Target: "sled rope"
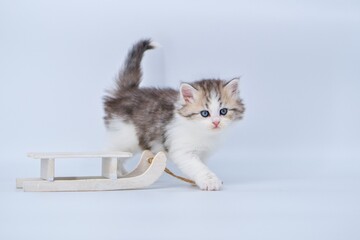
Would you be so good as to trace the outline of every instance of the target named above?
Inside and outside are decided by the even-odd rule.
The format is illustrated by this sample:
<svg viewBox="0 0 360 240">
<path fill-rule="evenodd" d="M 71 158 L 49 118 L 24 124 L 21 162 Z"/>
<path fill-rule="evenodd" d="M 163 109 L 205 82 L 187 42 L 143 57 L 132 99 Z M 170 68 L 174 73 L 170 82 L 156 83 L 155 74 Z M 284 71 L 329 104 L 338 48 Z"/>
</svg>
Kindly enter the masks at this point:
<svg viewBox="0 0 360 240">
<path fill-rule="evenodd" d="M 191 184 L 193 185 L 197 185 L 196 184 L 194 181 L 184 177 L 179 176 L 175 174 L 170 170 L 167 168 L 165 168 L 164 172 L 165 172 L 170 175 L 178 179 Z M 153 157 L 152 157 L 148 159 L 148 162 L 151 164 L 153 160 Z"/>
</svg>

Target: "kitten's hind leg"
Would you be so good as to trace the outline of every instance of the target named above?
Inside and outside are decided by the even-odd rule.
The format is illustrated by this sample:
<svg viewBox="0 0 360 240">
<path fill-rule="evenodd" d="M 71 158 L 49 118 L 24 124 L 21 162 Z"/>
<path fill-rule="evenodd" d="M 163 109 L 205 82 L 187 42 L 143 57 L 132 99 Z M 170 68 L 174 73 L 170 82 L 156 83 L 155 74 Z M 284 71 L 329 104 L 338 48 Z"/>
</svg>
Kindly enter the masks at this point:
<svg viewBox="0 0 360 240">
<path fill-rule="evenodd" d="M 111 121 L 108 127 L 107 136 L 107 145 L 106 149 L 109 151 L 117 151 L 130 152 L 133 154 L 137 153 L 141 150 L 138 144 L 138 139 L 136 133 L 135 127 L 130 123 L 126 123 L 118 119 L 116 119 Z M 128 172 L 124 166 L 127 159 L 118 159 L 117 172 L 119 177 L 126 175 Z"/>
<path fill-rule="evenodd" d="M 125 167 L 126 166 L 124 166 L 127 159 L 122 159 L 118 158 L 117 161 L 117 176 L 120 177 L 128 174 L 128 172 Z"/>
</svg>

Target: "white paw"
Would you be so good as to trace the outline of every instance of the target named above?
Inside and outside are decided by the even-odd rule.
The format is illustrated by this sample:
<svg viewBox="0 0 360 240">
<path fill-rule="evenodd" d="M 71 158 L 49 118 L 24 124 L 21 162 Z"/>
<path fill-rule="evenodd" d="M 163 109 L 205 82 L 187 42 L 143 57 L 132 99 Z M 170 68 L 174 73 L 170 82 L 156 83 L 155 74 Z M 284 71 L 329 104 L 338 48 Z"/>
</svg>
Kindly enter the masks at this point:
<svg viewBox="0 0 360 240">
<path fill-rule="evenodd" d="M 201 190 L 211 191 L 215 191 L 220 190 L 222 186 L 222 182 L 215 174 L 211 173 L 205 173 L 207 174 L 202 174 L 197 176 L 195 179 L 195 181 L 198 186 Z"/>
</svg>

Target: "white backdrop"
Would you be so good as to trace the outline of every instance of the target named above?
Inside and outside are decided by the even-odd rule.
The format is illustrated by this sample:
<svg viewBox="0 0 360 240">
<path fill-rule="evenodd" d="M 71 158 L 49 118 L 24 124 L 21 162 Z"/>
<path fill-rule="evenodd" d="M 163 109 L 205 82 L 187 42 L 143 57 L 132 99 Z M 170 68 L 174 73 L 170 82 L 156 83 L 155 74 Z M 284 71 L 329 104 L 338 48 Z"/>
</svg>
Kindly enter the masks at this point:
<svg viewBox="0 0 360 240">
<path fill-rule="evenodd" d="M 360 169 L 360 109 L 360 5 L 358 1 L 206 1 L 13 1 L 1 0 L 0 5 L 0 107 L 1 111 L 0 138 L 1 147 L 0 178 L 8 192 L 16 192 L 13 185 L 15 177 L 37 176 L 38 164 L 26 158 L 26 151 L 94 151 L 102 148 L 104 135 L 102 99 L 105 90 L 113 86 L 114 77 L 119 69 L 130 46 L 139 39 L 149 37 L 161 44 L 161 48 L 147 52 L 143 62 L 144 75 L 143 86 L 177 87 L 181 81 L 192 81 L 211 77 L 228 79 L 241 75 L 241 95 L 246 105 L 245 119 L 237 125 L 225 143 L 211 159 L 210 164 L 225 182 L 236 185 L 245 182 L 292 179 L 345 179 L 358 186 Z M 59 171 L 64 174 L 82 173 L 86 175 L 97 171 L 98 161 L 87 163 L 78 160 L 75 164 L 59 163 Z"/>
</svg>

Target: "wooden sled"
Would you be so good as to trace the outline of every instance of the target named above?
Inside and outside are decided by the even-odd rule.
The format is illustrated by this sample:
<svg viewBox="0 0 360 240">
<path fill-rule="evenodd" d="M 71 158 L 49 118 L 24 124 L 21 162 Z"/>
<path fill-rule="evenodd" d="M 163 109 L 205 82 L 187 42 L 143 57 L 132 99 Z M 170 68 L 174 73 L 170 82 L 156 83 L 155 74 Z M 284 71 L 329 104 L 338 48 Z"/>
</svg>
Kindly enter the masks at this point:
<svg viewBox="0 0 360 240">
<path fill-rule="evenodd" d="M 162 152 L 157 153 L 155 156 L 149 151 L 143 151 L 140 161 L 134 170 L 124 176 L 117 178 L 117 158 L 128 158 L 132 157 L 132 153 L 124 152 L 94 153 L 29 153 L 28 157 L 41 160 L 41 178 L 25 178 L 16 180 L 16 187 L 21 188 L 25 191 L 38 192 L 69 191 L 99 191 L 114 190 L 133 189 L 144 188 L 152 184 L 161 176 L 165 169 L 166 165 L 166 155 Z M 55 177 L 55 159 L 65 159 L 68 158 L 102 158 L 102 176 L 78 177 Z"/>
</svg>

